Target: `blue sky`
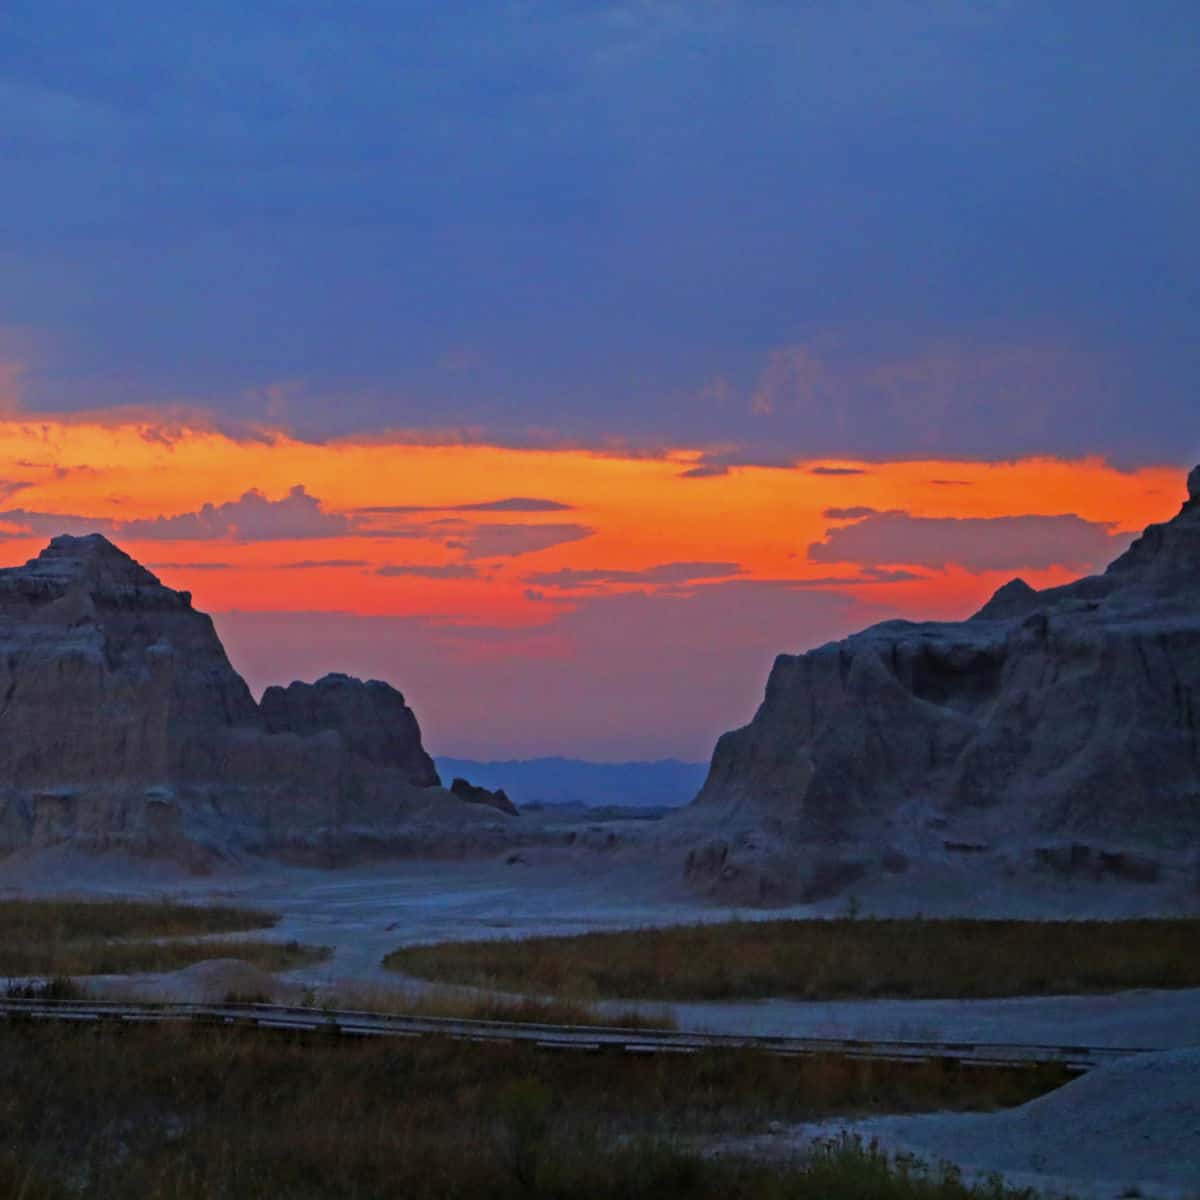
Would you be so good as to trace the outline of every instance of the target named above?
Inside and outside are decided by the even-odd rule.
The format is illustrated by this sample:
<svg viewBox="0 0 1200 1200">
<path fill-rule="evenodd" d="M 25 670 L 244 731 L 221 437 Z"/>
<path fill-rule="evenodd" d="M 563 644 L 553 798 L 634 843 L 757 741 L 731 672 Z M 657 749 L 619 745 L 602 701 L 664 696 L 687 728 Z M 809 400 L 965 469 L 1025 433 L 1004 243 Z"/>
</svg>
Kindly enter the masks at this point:
<svg viewBox="0 0 1200 1200">
<path fill-rule="evenodd" d="M 9 3 L 0 19 L 0 356 L 20 363 L 20 404 L 26 411 L 191 404 L 239 419 L 277 419 L 310 438 L 381 429 L 456 431 L 511 444 L 709 445 L 724 462 L 818 454 L 889 458 L 924 453 L 991 458 L 1041 452 L 1182 463 L 1200 453 L 1198 294 L 1200 183 L 1200 11 L 1194 3 L 711 3 L 202 3 L 179 6 L 124 0 L 101 5 Z"/>
<path fill-rule="evenodd" d="M 962 618 L 1016 573 L 1043 587 L 1103 566 L 1141 527 L 1178 511 L 1185 470 L 1200 459 L 1200 7 L 1195 0 L 554 0 L 419 2 L 7 0 L 0 12 L 0 558 L 19 563 L 62 529 L 106 531 L 215 616 L 235 662 L 255 687 L 334 669 L 382 675 L 412 695 L 435 751 L 478 756 L 703 757 L 721 731 L 751 716 L 772 660 L 887 617 Z"/>
</svg>

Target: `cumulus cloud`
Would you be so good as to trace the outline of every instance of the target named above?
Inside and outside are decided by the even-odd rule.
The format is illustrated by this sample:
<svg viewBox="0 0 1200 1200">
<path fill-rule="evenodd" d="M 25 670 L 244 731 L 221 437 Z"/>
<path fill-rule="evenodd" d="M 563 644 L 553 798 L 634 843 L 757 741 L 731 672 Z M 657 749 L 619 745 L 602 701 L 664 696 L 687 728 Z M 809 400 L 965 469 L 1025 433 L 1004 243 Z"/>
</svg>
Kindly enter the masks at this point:
<svg viewBox="0 0 1200 1200">
<path fill-rule="evenodd" d="M 80 536 L 92 533 L 100 533 L 116 537 L 120 523 L 110 519 L 78 514 L 43 512 L 16 508 L 0 511 L 0 522 L 10 527 L 7 531 L 7 536 L 26 535 L 51 537 L 60 534 Z"/>
<path fill-rule="evenodd" d="M 375 523 L 379 514 L 426 510 L 359 509 L 348 514 L 327 511 L 320 500 L 298 484 L 284 496 L 274 500 L 253 488 L 236 500 L 217 504 L 207 503 L 194 512 L 128 520 L 58 512 L 46 512 L 15 508 L 0 511 L 0 521 L 7 536 L 102 533 L 112 538 L 133 541 L 215 541 L 259 542 L 351 537 L 385 539 L 433 540 L 461 553 L 466 560 L 521 556 L 592 536 L 593 528 L 579 523 L 520 524 L 470 521 L 456 515 L 432 520 L 394 523 L 384 528 Z M 514 498 L 475 506 L 461 506 L 453 511 L 491 511 L 538 512 L 556 511 L 557 502 Z M 384 573 L 468 578 L 467 570 L 458 564 L 452 574 L 448 568 L 399 565 Z M 362 566 L 360 560 L 303 560 L 283 567 L 297 569 L 321 566 Z"/>
<path fill-rule="evenodd" d="M 193 540 L 226 539 L 241 541 L 266 541 L 323 538 L 344 536 L 353 530 L 352 522 L 344 515 L 326 512 L 317 498 L 309 494 L 302 485 L 296 485 L 280 500 L 271 500 L 255 488 L 245 492 L 238 500 L 216 505 L 209 503 L 196 512 L 123 522 L 120 526 L 122 535 L 133 540 Z"/>
<path fill-rule="evenodd" d="M 715 579 L 738 575 L 742 570 L 740 564 L 731 562 L 670 562 L 638 570 L 596 568 L 592 569 L 564 568 L 556 571 L 535 573 L 525 577 L 527 583 L 541 587 L 561 589 L 584 589 L 609 584 L 666 584 L 679 585 L 701 580 Z"/>
<path fill-rule="evenodd" d="M 853 563 L 872 568 L 898 564 L 939 569 L 955 565 L 973 572 L 996 570 L 1041 569 L 1057 566 L 1079 570 L 1094 570 L 1124 550 L 1133 535 L 1118 531 L 1113 524 L 1088 521 L 1075 514 L 1006 516 L 989 518 L 921 518 L 900 510 L 869 515 L 853 524 L 827 530 L 824 540 L 809 545 L 809 560 L 824 563 Z"/>
<path fill-rule="evenodd" d="M 126 520 L 69 513 L 33 511 L 20 508 L 0 511 L 0 521 L 18 526 L 19 532 L 41 536 L 98 532 L 128 540 L 169 541 L 227 540 L 246 542 L 340 537 L 355 531 L 353 522 L 344 515 L 326 512 L 318 499 L 297 484 L 280 500 L 271 500 L 255 488 L 244 493 L 238 500 L 217 504 L 207 503 L 197 511 L 161 517 Z"/>
</svg>

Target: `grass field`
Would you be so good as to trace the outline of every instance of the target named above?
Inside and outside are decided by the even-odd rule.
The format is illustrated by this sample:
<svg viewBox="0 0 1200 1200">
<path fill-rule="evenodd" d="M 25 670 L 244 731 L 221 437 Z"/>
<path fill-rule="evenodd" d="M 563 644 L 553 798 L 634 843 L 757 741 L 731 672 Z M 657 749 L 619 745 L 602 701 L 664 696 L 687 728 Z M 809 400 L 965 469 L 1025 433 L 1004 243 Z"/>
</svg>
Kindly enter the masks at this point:
<svg viewBox="0 0 1200 1200">
<path fill-rule="evenodd" d="M 907 1065 L 808 1059 L 794 1061 L 730 1052 L 689 1056 L 555 1055 L 516 1045 L 481 1045 L 437 1039 L 357 1043 L 222 1029 L 139 1028 L 115 1030 L 0 1024 L 0 1193 L 30 1200 L 241 1197 L 486 1198 L 752 1198 L 756 1200 L 964 1200 L 973 1194 L 950 1178 L 925 1182 L 897 1175 L 871 1153 L 846 1145 L 793 1170 L 702 1158 L 696 1148 L 706 1138 L 760 1130 L 770 1121 L 790 1121 L 837 1113 L 1001 1106 L 1018 1103 L 1064 1081 L 1057 1073 L 955 1070 L 935 1064 Z"/>
<path fill-rule="evenodd" d="M 163 901 L 105 901 L 0 899 L 0 945 L 15 941 L 58 941 L 82 939 L 145 938 L 165 938 L 236 932 L 273 927 L 280 918 L 275 914 L 254 908 L 192 905 Z"/>
<path fill-rule="evenodd" d="M 401 948 L 384 958 L 385 967 L 439 982 L 590 1001 L 602 997 L 674 1001 L 791 997 L 814 999 L 869 997 L 994 997 L 1111 991 L 1139 987 L 1200 987 L 1200 921 L 1190 919 L 1095 922 L 846 919 L 829 921 L 768 920 L 512 940 L 491 940 Z"/>
<path fill-rule="evenodd" d="M 216 944 L 195 940 L 198 935 L 233 933 L 272 927 L 279 917 L 254 909 L 219 906 L 195 906 L 163 902 L 27 900 L 0 900 L 0 976 L 58 976 L 171 971 L 214 956 L 243 958 L 270 972 L 319 962 L 330 954 L 326 948 L 248 939 L 229 940 Z"/>
<path fill-rule="evenodd" d="M 299 943 L 244 939 L 232 939 L 218 942 L 187 940 L 156 942 L 78 942 L 40 947 L 0 947 L 0 976 L 41 976 L 46 977 L 170 972 L 203 961 L 218 958 L 239 958 L 269 972 L 288 970 L 325 961 L 331 954 L 330 948 Z"/>
</svg>

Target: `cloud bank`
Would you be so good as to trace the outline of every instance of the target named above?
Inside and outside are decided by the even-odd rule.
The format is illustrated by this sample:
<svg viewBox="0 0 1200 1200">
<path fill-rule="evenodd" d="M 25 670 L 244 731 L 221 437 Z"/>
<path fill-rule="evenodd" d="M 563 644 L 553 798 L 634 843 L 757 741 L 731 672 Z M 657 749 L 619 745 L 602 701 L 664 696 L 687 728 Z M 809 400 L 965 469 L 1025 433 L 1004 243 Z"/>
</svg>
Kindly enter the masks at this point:
<svg viewBox="0 0 1200 1200">
<path fill-rule="evenodd" d="M 1125 550 L 1133 535 L 1119 532 L 1113 524 L 1087 521 L 1074 514 L 1011 516 L 984 518 L 927 518 L 896 511 L 870 514 L 849 525 L 829 529 L 823 540 L 807 547 L 810 561 L 822 563 L 853 563 L 872 568 L 900 564 L 940 570 L 954 565 L 972 572 L 1002 571 L 1059 567 L 1085 571 L 1098 569 Z"/>
</svg>

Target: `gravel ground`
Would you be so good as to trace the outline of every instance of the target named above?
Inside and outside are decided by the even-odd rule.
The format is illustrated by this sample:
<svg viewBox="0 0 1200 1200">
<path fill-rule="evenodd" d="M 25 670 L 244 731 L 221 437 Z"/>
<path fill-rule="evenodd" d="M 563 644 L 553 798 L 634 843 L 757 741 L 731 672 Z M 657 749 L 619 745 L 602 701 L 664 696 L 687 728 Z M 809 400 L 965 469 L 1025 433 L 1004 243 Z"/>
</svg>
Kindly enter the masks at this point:
<svg viewBox="0 0 1200 1200">
<path fill-rule="evenodd" d="M 718 1145 L 717 1153 L 748 1153 L 773 1158 L 787 1158 L 803 1152 L 818 1141 L 850 1134 L 876 1143 L 890 1154 L 914 1157 L 931 1166 L 945 1161 L 961 1167 L 968 1178 L 982 1179 L 999 1172 L 1011 1186 L 1030 1186 L 1046 1196 L 1071 1196 L 1083 1200 L 1116 1200 L 1121 1197 L 1144 1197 L 1148 1200 L 1195 1200 L 1200 1197 L 1200 1047 L 1139 1056 L 1101 1068 L 1019 1108 L 993 1114 L 934 1114 L 820 1122 Z"/>
</svg>

